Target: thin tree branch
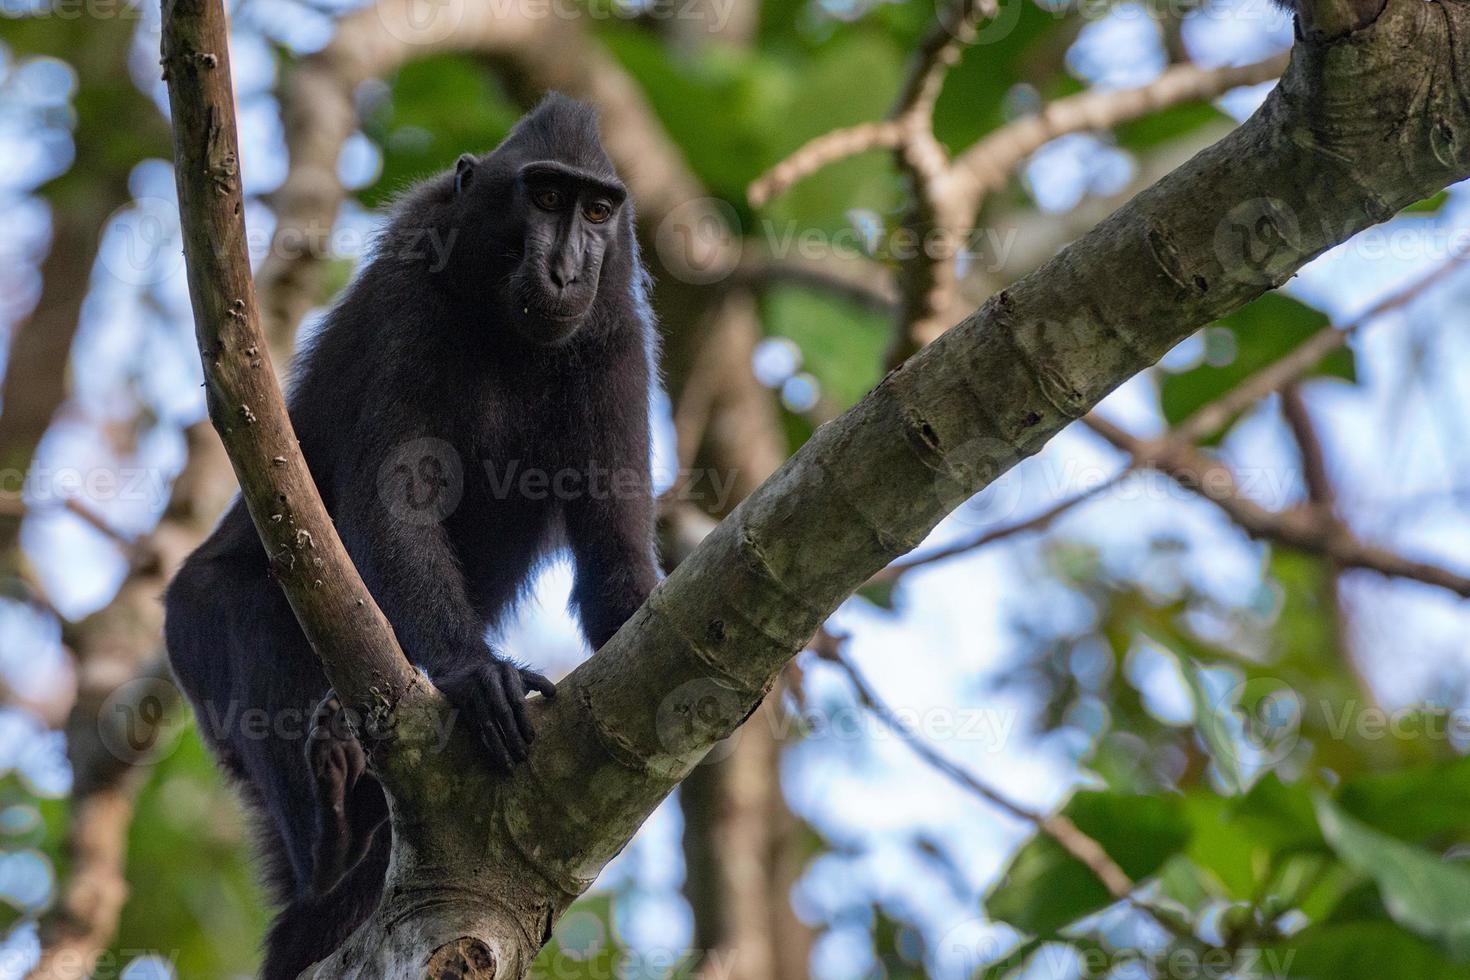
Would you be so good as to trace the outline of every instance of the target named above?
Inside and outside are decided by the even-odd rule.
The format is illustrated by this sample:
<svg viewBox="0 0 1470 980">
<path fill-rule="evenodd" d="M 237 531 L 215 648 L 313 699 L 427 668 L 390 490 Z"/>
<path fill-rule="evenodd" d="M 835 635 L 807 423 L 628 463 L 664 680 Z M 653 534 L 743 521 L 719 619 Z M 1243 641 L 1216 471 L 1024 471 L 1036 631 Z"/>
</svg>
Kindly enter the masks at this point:
<svg viewBox="0 0 1470 980">
<path fill-rule="evenodd" d="M 958 63 L 966 47 L 974 42 L 980 22 L 997 14 L 997 0 L 957 0 L 941 10 L 938 18 L 920 43 L 892 114 L 893 118 L 912 117 L 930 118 L 946 76 Z"/>
<path fill-rule="evenodd" d="M 1416 580 L 1470 599 L 1470 577 L 1433 564 L 1409 559 L 1391 550 L 1361 541 L 1344 525 L 1334 519 L 1324 520 L 1315 509 L 1295 509 L 1276 513 L 1256 503 L 1243 493 L 1228 466 L 1193 446 L 1170 438 L 1155 441 L 1140 439 L 1095 412 L 1084 417 L 1083 423 L 1116 447 L 1132 455 L 1136 465 L 1151 466 L 1214 503 L 1250 536 L 1273 541 L 1299 551 L 1325 557 L 1347 568 L 1366 569 L 1390 577 Z"/>
<path fill-rule="evenodd" d="M 1316 508 L 1323 520 L 1337 520 L 1335 513 L 1335 495 L 1321 439 L 1313 423 L 1299 383 L 1294 382 L 1281 389 L 1282 413 L 1299 451 L 1304 481 L 1307 491 L 1309 504 Z"/>
<path fill-rule="evenodd" d="M 1316 333 L 1286 355 L 1261 369 L 1218 399 L 1200 408 L 1173 429 L 1171 435 L 1184 443 L 1194 443 L 1214 435 L 1255 403 L 1304 376 L 1331 353 L 1343 347 L 1356 332 L 1387 314 L 1404 308 L 1462 269 L 1467 258 L 1466 254 L 1457 254 L 1407 286 L 1378 301 L 1369 309 L 1341 328 L 1329 325 Z"/>
<path fill-rule="evenodd" d="M 865 152 L 881 149 L 892 150 L 898 148 L 907 136 L 906 124 L 898 119 L 862 123 L 827 133 L 810 140 L 751 183 L 747 189 L 747 197 L 754 208 L 762 206 L 801 180 L 816 173 L 832 164 Z"/>
<path fill-rule="evenodd" d="M 750 250 L 742 256 L 737 272 L 741 284 L 760 290 L 776 285 L 790 285 L 825 293 L 876 313 L 891 314 L 897 309 L 898 294 L 889 269 L 871 261 L 830 256 L 822 259 L 807 259 L 798 257 L 772 258 Z"/>
<path fill-rule="evenodd" d="M 868 585 L 883 585 L 895 583 L 911 571 L 981 549 L 988 545 L 1017 535 L 1046 529 L 1064 514 L 1114 488 L 1135 471 L 1131 466 L 1120 470 L 1101 482 L 1062 500 L 1028 518 L 987 530 L 971 538 L 886 567 L 868 580 Z"/>
<path fill-rule="evenodd" d="M 813 645 L 813 651 L 823 659 L 836 665 L 847 674 L 854 687 L 860 703 L 877 717 L 925 762 L 954 782 L 1012 816 L 1032 825 L 1092 871 L 1114 899 L 1127 901 L 1135 884 L 1098 842 L 1081 831 L 1070 819 L 1059 813 L 1047 815 L 1023 806 L 946 757 L 917 735 L 879 696 L 851 660 L 842 654 L 841 645 L 845 638 L 824 629 Z"/>
<path fill-rule="evenodd" d="M 1249 65 L 1208 68 L 1188 63 L 1167 68 L 1156 80 L 1132 89 L 1094 89 L 1053 101 L 1037 113 L 1009 123 L 978 141 L 957 157 L 954 164 L 955 178 L 978 203 L 984 196 L 1003 187 L 1017 167 L 1048 142 L 1071 133 L 1106 130 L 1186 103 L 1207 101 L 1235 88 L 1278 79 L 1287 64 L 1288 56 L 1283 53 Z"/>
<path fill-rule="evenodd" d="M 798 181 L 839 160 L 871 149 L 888 148 L 913 184 L 913 204 L 904 226 L 926 246 L 902 263 L 899 326 L 886 360 L 891 369 L 951 325 L 959 283 L 954 263 L 987 195 L 1005 185 L 1015 168 L 1047 142 L 1067 133 L 1112 127 L 1186 102 L 1206 100 L 1238 86 L 1267 81 L 1280 75 L 1288 59 L 1282 54 L 1245 67 L 1204 68 L 1196 65 L 1173 66 L 1150 84 L 1129 90 L 1093 90 L 1053 102 L 1039 114 L 1012 122 L 986 137 L 951 162 L 932 131 L 932 109 L 945 73 L 974 34 L 978 18 L 993 12 L 992 5 L 961 0 L 946 9 L 916 56 L 897 106 L 890 120 L 858 125 L 815 138 L 753 182 L 746 195 L 757 208 Z"/>
</svg>

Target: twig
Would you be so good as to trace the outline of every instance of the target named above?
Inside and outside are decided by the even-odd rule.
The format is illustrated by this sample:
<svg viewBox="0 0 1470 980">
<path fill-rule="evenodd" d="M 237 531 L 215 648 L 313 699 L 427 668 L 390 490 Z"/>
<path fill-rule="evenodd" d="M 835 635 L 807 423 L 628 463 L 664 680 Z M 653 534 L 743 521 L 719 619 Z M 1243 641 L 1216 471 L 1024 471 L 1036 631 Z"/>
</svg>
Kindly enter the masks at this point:
<svg viewBox="0 0 1470 980">
<path fill-rule="evenodd" d="M 905 124 L 894 119 L 875 122 L 867 122 L 821 135 L 804 144 L 749 185 L 746 194 L 752 206 L 760 207 L 799 181 L 834 163 L 871 150 L 884 149 L 893 150 L 900 146 L 906 137 Z"/>
<path fill-rule="evenodd" d="M 1274 513 L 1245 496 L 1228 466 L 1193 446 L 1170 437 L 1159 440 L 1141 440 L 1095 412 L 1083 417 L 1082 422 L 1116 447 L 1130 454 L 1136 465 L 1149 466 L 1164 473 L 1217 505 L 1238 525 L 1253 537 L 1271 540 L 1300 551 L 1327 557 L 1346 568 L 1371 570 L 1390 577 L 1417 580 L 1470 599 L 1470 578 L 1436 565 L 1407 558 L 1391 550 L 1363 542 L 1347 527 L 1331 520 L 1324 521 L 1314 509 L 1296 509 Z"/>
<path fill-rule="evenodd" d="M 826 293 L 873 312 L 891 315 L 897 307 L 898 294 L 889 269 L 874 262 L 858 259 L 848 260 L 835 255 L 820 260 L 791 257 L 777 259 L 758 254 L 745 254 L 736 270 L 742 284 L 758 290 L 774 285 L 788 284 Z"/>
<path fill-rule="evenodd" d="M 1334 512 L 1335 496 L 1328 470 L 1324 448 L 1312 420 L 1299 383 L 1294 382 L 1281 389 L 1282 413 L 1299 451 L 1304 481 L 1310 504 L 1318 509 L 1321 518 L 1336 520 Z"/>
<path fill-rule="evenodd" d="M 140 547 L 137 536 L 124 533 L 112 525 L 103 517 L 77 497 L 67 497 L 62 504 L 62 508 L 80 519 L 85 523 L 130 553 Z"/>
<path fill-rule="evenodd" d="M 1046 529 L 1058 518 L 1080 505 L 1115 487 L 1134 471 L 1132 467 L 1126 467 L 1102 481 L 1026 519 L 986 531 L 968 540 L 947 546 L 915 558 L 892 564 L 870 578 L 867 585 L 893 584 L 911 571 L 974 551 L 1000 540 L 1024 533 Z"/>
<path fill-rule="evenodd" d="M 1284 69 L 1288 58 L 1284 53 L 1249 65 L 1208 68 L 1193 64 L 1181 64 L 1165 70 L 1158 78 L 1138 88 L 1117 90 L 1091 90 L 1054 101 L 1034 115 L 1017 119 L 977 142 L 957 158 L 953 167 L 968 194 L 978 203 L 987 194 L 1003 186 L 1014 169 L 1043 145 L 1061 136 L 1077 132 L 1102 131 L 1185 103 L 1209 100 L 1231 89 L 1276 79 Z"/>
<path fill-rule="evenodd" d="M 897 165 L 913 182 L 913 204 L 905 220 L 905 230 L 927 244 L 902 264 L 900 310 L 894 340 L 885 359 L 889 368 L 896 366 L 950 326 L 959 286 L 955 261 L 987 195 L 1004 185 L 1016 167 L 1047 142 L 1068 133 L 1109 128 L 1179 104 L 1211 98 L 1237 87 L 1277 78 L 1288 60 L 1284 54 L 1248 66 L 1211 68 L 1188 64 L 1170 68 L 1150 84 L 1128 90 L 1090 91 L 1055 101 L 1038 114 L 1014 121 L 982 139 L 952 162 L 933 133 L 932 110 L 944 77 L 974 35 L 979 18 L 993 13 L 993 4 L 962 0 L 946 8 L 917 53 L 891 118 L 834 131 L 809 142 L 753 182 L 746 193 L 753 206 L 761 206 L 798 181 L 839 160 L 873 149 L 892 149 Z"/>
<path fill-rule="evenodd" d="M 853 663 L 841 654 L 841 644 L 846 638 L 824 629 L 813 645 L 814 653 L 844 670 L 854 685 L 859 701 L 897 735 L 920 758 L 953 781 L 1011 815 L 1029 823 L 1048 836 L 1095 874 L 1113 898 L 1122 901 L 1128 900 L 1135 884 L 1098 842 L 1083 832 L 1063 814 L 1044 815 L 1021 805 L 950 760 L 917 735 L 876 693 Z"/>
<path fill-rule="evenodd" d="M 1352 533 L 1337 510 L 1336 497 L 1321 438 L 1313 422 L 1299 382 L 1294 382 L 1281 389 L 1281 410 L 1298 450 L 1309 504 L 1323 524 L 1337 528 L 1337 533 Z M 1321 589 L 1323 605 L 1336 639 L 1336 645 L 1363 698 L 1376 708 L 1378 700 L 1371 681 L 1355 654 L 1352 633 L 1349 627 L 1350 610 L 1343 600 L 1341 585 L 1342 566 L 1335 559 L 1328 559 Z"/>
<path fill-rule="evenodd" d="M 992 18 L 997 14 L 997 0 L 960 0 L 941 11 L 938 18 L 920 43 L 892 114 L 892 118 L 917 117 L 930 119 L 945 77 L 958 62 L 964 49 L 974 41 L 980 20 Z"/>
<path fill-rule="evenodd" d="M 1218 399 L 1200 408 L 1173 429 L 1173 435 L 1183 442 L 1196 442 L 1218 432 L 1254 403 L 1305 375 L 1331 353 L 1345 346 L 1353 334 L 1383 316 L 1407 306 L 1463 267 L 1468 256 L 1464 253 L 1457 253 L 1428 273 L 1382 300 L 1341 328 L 1330 325 L 1318 331 L 1283 357 L 1261 369 Z"/>
</svg>

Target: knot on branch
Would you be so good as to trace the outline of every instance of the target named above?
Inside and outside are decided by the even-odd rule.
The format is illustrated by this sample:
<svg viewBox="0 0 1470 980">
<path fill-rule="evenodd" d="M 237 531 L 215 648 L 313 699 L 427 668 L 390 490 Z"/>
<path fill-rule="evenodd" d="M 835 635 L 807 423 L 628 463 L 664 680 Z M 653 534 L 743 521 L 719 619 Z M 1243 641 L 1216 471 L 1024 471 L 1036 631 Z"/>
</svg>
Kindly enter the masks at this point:
<svg viewBox="0 0 1470 980">
<path fill-rule="evenodd" d="M 462 937 L 437 949 L 430 958 L 424 975 L 431 980 L 495 980 L 496 962 L 493 952 L 482 940 L 468 937 Z"/>
</svg>

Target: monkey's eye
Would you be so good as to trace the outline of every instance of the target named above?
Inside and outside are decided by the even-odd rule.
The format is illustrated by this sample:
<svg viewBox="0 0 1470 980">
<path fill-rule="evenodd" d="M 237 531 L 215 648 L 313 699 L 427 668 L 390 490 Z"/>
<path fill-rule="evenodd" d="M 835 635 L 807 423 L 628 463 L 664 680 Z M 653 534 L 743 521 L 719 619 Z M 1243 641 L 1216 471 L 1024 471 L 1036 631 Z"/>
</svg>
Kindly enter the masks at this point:
<svg viewBox="0 0 1470 980">
<path fill-rule="evenodd" d="M 558 209 L 562 202 L 562 196 L 557 190 L 551 189 L 544 189 L 533 193 L 533 199 L 537 206 L 549 211 Z"/>
<path fill-rule="evenodd" d="M 596 201 L 587 205 L 583 211 L 584 217 L 590 222 L 596 224 L 604 223 L 611 217 L 612 209 L 610 205 L 601 201 Z"/>
</svg>

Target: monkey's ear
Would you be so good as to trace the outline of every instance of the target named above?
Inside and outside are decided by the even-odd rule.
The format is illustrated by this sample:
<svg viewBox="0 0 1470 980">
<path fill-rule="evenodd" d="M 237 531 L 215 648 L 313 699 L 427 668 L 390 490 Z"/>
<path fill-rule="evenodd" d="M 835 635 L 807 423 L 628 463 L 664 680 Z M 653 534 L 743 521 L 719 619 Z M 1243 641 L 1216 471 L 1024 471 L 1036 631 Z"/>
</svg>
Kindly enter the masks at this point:
<svg viewBox="0 0 1470 980">
<path fill-rule="evenodd" d="M 456 195 L 462 193 L 471 181 L 477 162 L 476 157 L 472 154 L 467 153 L 460 156 L 457 161 L 454 186 Z"/>
</svg>

